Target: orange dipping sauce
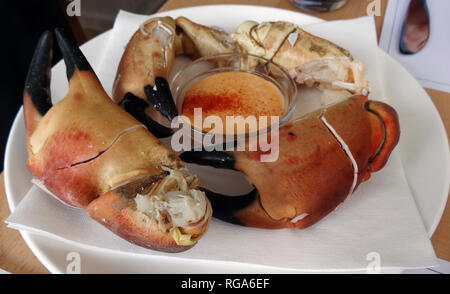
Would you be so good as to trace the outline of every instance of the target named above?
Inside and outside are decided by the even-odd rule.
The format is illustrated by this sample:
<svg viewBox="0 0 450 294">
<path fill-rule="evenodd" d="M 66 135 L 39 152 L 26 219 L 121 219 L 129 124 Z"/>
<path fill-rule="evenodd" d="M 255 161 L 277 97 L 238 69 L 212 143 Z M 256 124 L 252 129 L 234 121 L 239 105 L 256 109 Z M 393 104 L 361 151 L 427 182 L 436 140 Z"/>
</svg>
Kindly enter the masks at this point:
<svg viewBox="0 0 450 294">
<path fill-rule="evenodd" d="M 214 115 L 221 118 L 224 126 L 226 121 L 226 116 L 241 116 L 245 118 L 251 116 L 255 116 L 258 121 L 260 116 L 268 116 L 268 122 L 270 125 L 270 116 L 278 116 L 280 120 L 284 113 L 284 99 L 279 89 L 272 83 L 263 78 L 253 74 L 244 72 L 225 72 L 211 75 L 197 82 L 190 87 L 186 93 L 182 107 L 182 114 L 194 122 L 194 108 L 201 108 L 203 120 L 208 116 Z M 202 126 L 194 126 L 196 127 L 205 130 Z"/>
</svg>

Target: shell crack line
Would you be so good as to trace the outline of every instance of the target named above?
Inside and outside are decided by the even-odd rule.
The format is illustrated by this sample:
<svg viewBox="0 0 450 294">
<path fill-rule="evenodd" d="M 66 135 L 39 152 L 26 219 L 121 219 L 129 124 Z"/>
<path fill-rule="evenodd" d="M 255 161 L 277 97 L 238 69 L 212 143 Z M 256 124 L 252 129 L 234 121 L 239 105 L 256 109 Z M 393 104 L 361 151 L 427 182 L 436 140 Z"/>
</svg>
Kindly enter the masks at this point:
<svg viewBox="0 0 450 294">
<path fill-rule="evenodd" d="M 343 150 L 347 156 L 350 160 L 353 167 L 354 175 L 352 185 L 349 192 L 349 195 L 352 195 L 356 186 L 358 177 L 358 166 L 356 161 L 353 156 L 349 147 L 344 141 L 338 134 L 336 130 L 328 123 L 324 116 L 326 111 L 323 111 L 319 118 L 329 130 L 341 146 Z"/>
<path fill-rule="evenodd" d="M 126 129 L 120 132 L 109 145 L 104 148 L 106 149 L 101 150 L 96 156 L 89 158 L 89 159 L 74 163 L 63 167 L 55 169 L 57 170 L 61 170 L 88 163 L 98 158 L 99 157 L 111 148 L 114 144 L 121 137 L 125 134 L 139 128 L 147 128 L 143 125 L 136 125 L 134 126 Z"/>
</svg>

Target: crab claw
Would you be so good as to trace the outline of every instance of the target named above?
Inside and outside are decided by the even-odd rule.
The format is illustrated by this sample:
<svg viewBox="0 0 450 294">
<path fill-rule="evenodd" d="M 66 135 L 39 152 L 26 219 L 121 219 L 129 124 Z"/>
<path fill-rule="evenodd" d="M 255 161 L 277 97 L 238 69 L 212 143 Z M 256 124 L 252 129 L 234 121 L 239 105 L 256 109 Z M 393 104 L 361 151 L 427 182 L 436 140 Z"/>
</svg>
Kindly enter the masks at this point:
<svg viewBox="0 0 450 294">
<path fill-rule="evenodd" d="M 355 61 L 350 53 L 346 50 L 331 42 L 309 33 L 292 23 L 283 21 L 258 23 L 254 21 L 245 21 L 240 25 L 232 36 L 233 39 L 240 48 L 244 52 L 264 57 L 288 70 L 291 76 L 300 84 L 310 86 L 317 85 L 322 89 L 345 90 L 355 94 L 368 94 L 370 89 L 367 81 L 364 77 L 362 63 Z"/>
<path fill-rule="evenodd" d="M 209 202 L 205 202 L 205 212 L 202 217 L 193 224 L 175 228 L 170 228 L 170 220 L 166 215 L 163 222 L 156 217 L 162 218 L 163 213 L 153 217 L 149 217 L 147 212 L 140 210 L 140 206 L 146 206 L 141 204 L 142 199 L 145 199 L 143 195 L 151 192 L 157 188 L 165 175 L 157 175 L 155 176 L 147 176 L 140 179 L 140 181 L 128 184 L 112 190 L 91 202 L 87 208 L 88 214 L 94 219 L 108 228 L 115 233 L 128 241 L 143 247 L 149 248 L 160 251 L 171 252 L 179 252 L 187 250 L 194 246 L 196 242 L 205 232 L 208 226 L 211 214 L 211 208 Z M 136 194 L 139 194 L 140 200 L 136 201 Z M 159 228 L 162 226 L 169 226 L 168 228 Z M 174 205 L 167 201 L 168 206 Z M 198 202 L 194 205 L 199 205 L 203 203 Z"/>
<path fill-rule="evenodd" d="M 183 153 L 180 157 L 186 162 L 236 170 L 244 173 L 256 188 L 257 192 L 235 197 L 226 196 L 209 191 L 205 191 L 212 204 L 215 216 L 224 220 L 249 226 L 274 229 L 288 227 L 305 228 L 315 223 L 327 215 L 356 190 L 360 183 L 369 179 L 371 173 L 382 168 L 399 139 L 399 128 L 397 115 L 391 107 L 381 102 L 367 101 L 367 97 L 355 96 L 342 102 L 309 114 L 279 129 L 279 158 L 274 162 L 261 162 L 260 152 L 242 151 L 209 153 L 190 151 Z"/>
<path fill-rule="evenodd" d="M 198 189 L 198 179 L 187 172 L 182 161 L 155 137 L 138 121 L 111 100 L 105 92 L 87 60 L 76 44 L 70 33 L 58 29 L 55 33 L 65 61 L 69 83 L 68 94 L 52 107 L 48 93 L 49 81 L 48 73 L 51 56 L 51 34 L 47 31 L 41 38 L 31 65 L 24 93 L 24 108 L 27 132 L 28 169 L 59 200 L 70 206 L 86 209 L 91 217 L 129 241 L 151 249 L 175 252 L 186 250 L 193 246 L 206 232 L 211 214 L 210 204 L 204 193 Z M 131 97 L 125 106 L 133 108 Z"/>
<path fill-rule="evenodd" d="M 130 207 L 130 202 L 127 198 L 116 191 L 111 191 L 93 202 L 86 208 L 90 216 L 107 227 L 115 233 L 125 239 L 137 245 L 161 251 L 174 253 L 184 251 L 192 247 L 193 243 L 187 246 L 177 245 L 172 236 L 159 230 L 156 222 L 148 222 L 142 213 Z"/>
<path fill-rule="evenodd" d="M 66 64 L 67 76 L 69 80 L 69 89 L 66 97 L 52 107 L 49 92 L 49 74 L 51 59 L 51 51 L 52 37 L 49 32 L 45 32 L 40 40 L 31 65 L 26 83 L 24 94 L 24 110 L 26 127 L 28 152 L 29 156 L 27 164 L 30 171 L 43 182 L 46 187 L 61 200 L 69 205 L 77 207 L 84 207 L 93 199 L 106 191 L 108 187 L 95 184 L 97 179 L 84 180 L 74 176 L 71 168 L 80 169 L 83 164 L 92 161 L 104 153 L 117 138 L 119 134 L 140 125 L 136 120 L 130 119 L 126 113 L 120 114 L 108 125 L 104 123 L 109 114 L 117 112 L 117 107 L 106 94 L 87 60 L 77 46 L 70 33 L 57 29 L 55 33 Z M 92 126 L 96 126 L 96 134 L 92 130 Z M 103 111 L 99 112 L 99 104 Z"/>
<path fill-rule="evenodd" d="M 114 83 L 112 95 L 115 102 L 123 106 L 128 110 L 131 102 L 133 110 L 130 113 L 147 126 L 149 130 L 159 137 L 164 137 L 171 134 L 171 130 L 155 122 L 148 116 L 144 114 L 146 109 L 151 106 L 160 112 L 164 117 L 170 121 L 178 114 L 167 80 L 175 57 L 176 49 L 176 34 L 175 23 L 173 19 L 169 17 L 153 18 L 143 23 L 130 40 L 121 59 Z M 137 104 L 135 99 L 140 99 L 143 101 Z"/>
</svg>

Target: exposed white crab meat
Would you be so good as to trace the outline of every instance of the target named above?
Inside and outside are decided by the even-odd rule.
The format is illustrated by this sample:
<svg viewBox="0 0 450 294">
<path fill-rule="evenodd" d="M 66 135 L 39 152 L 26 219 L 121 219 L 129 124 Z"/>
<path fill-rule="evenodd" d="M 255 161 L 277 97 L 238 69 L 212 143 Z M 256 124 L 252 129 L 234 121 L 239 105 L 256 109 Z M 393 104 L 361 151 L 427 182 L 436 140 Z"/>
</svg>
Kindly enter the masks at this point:
<svg viewBox="0 0 450 294">
<path fill-rule="evenodd" d="M 363 65 L 361 62 L 353 61 L 347 57 L 324 57 L 326 58 L 315 59 L 289 71 L 290 75 L 299 83 L 311 86 L 318 84 L 323 89 L 347 90 L 353 93 L 360 93 L 364 95 L 367 95 L 369 91 L 368 81 L 363 78 Z"/>
<path fill-rule="evenodd" d="M 135 201 L 137 210 L 156 220 L 161 231 L 166 232 L 170 231 L 177 241 L 182 236 L 184 245 L 191 243 L 190 236 L 186 235 L 181 235 L 179 228 L 197 227 L 201 226 L 209 219 L 210 209 L 205 193 L 197 189 L 189 189 L 190 183 L 195 180 L 195 177 L 189 175 L 186 170 L 175 170 L 163 167 L 169 173 L 158 185 L 156 190 L 147 195 L 136 194 Z"/>
</svg>

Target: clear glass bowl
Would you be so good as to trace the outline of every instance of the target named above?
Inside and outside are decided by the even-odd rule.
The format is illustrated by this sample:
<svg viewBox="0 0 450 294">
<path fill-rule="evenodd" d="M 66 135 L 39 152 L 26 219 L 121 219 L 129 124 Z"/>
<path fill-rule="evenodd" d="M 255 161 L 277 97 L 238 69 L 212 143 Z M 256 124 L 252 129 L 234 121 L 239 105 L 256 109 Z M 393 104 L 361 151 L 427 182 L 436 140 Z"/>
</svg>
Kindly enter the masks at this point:
<svg viewBox="0 0 450 294">
<path fill-rule="evenodd" d="M 214 74 L 228 72 L 244 72 L 253 74 L 263 78 L 277 87 L 281 94 L 284 100 L 284 110 L 283 114 L 279 119 L 278 127 L 284 125 L 290 118 L 295 111 L 297 103 L 297 89 L 295 81 L 291 78 L 288 72 L 281 67 L 270 61 L 261 57 L 248 54 L 234 53 L 229 53 L 218 55 L 200 58 L 191 63 L 174 75 L 170 83 L 173 97 L 179 114 L 182 114 L 182 108 L 186 92 L 188 91 L 191 86 L 202 79 Z M 198 129 L 191 125 L 192 132 L 197 133 L 201 133 L 201 137 L 205 136 L 208 132 Z M 270 131 L 271 127 L 270 125 L 265 131 Z M 259 133 L 264 130 L 258 129 Z M 255 134 L 245 134 L 249 136 Z M 230 137 L 225 140 L 230 140 Z"/>
</svg>

